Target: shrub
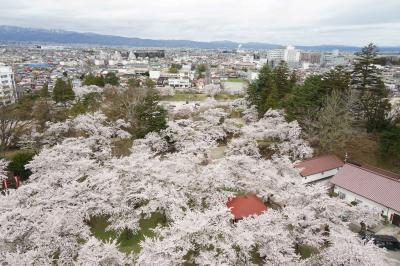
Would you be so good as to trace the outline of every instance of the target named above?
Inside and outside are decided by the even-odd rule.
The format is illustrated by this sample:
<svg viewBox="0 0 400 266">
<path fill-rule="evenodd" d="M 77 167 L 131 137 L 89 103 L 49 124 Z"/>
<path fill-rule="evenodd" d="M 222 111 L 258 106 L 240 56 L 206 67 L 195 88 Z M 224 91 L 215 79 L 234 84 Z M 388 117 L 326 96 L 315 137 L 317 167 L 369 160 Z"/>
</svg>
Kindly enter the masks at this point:
<svg viewBox="0 0 400 266">
<path fill-rule="evenodd" d="M 32 174 L 30 170 L 25 168 L 25 165 L 29 163 L 32 159 L 34 155 L 34 153 L 30 151 L 23 151 L 18 153 L 11 157 L 11 160 L 7 168 L 8 171 L 13 173 L 13 174 L 18 176 L 23 180 L 27 179 Z"/>
</svg>

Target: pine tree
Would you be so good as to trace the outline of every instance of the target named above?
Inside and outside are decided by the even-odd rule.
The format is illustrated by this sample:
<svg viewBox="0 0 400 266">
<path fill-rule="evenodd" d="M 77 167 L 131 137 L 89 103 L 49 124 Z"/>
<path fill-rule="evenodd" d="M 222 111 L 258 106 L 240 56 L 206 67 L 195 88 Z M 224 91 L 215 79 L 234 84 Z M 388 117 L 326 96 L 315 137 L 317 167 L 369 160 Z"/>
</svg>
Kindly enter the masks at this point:
<svg viewBox="0 0 400 266">
<path fill-rule="evenodd" d="M 267 98 L 273 89 L 275 85 L 273 73 L 268 65 L 264 65 L 260 71 L 258 79 L 253 82 L 249 87 L 247 93 L 247 99 L 251 105 L 255 105 L 257 110 L 261 116 L 268 110 L 268 106 L 266 103 Z"/>
<path fill-rule="evenodd" d="M 115 73 L 111 72 L 109 72 L 109 74 L 108 72 L 104 78 L 104 82 L 105 84 L 109 84 L 114 86 L 118 86 L 119 84 L 119 79 L 116 75 Z"/>
<path fill-rule="evenodd" d="M 167 128 L 166 115 L 167 117 L 167 112 L 163 107 L 158 104 L 159 100 L 159 95 L 155 90 L 150 90 L 142 103 L 137 103 L 134 109 L 134 114 L 135 118 L 134 127 L 135 127 L 134 132 L 135 137 L 139 138 L 143 138 L 147 133 L 152 132 L 158 132 L 163 129 Z"/>
<path fill-rule="evenodd" d="M 370 44 L 362 49 L 361 52 L 357 53 L 357 57 L 352 76 L 352 87 L 357 90 L 359 94 L 359 101 L 355 107 L 358 117 L 364 119 L 367 132 L 373 132 L 381 130 L 388 126 L 388 122 L 387 117 L 391 108 L 390 104 L 387 99 L 388 93 L 382 80 L 380 74 L 380 72 L 374 64 L 377 58 L 377 48 L 374 44 Z"/>
<path fill-rule="evenodd" d="M 376 67 L 377 53 L 378 52 L 377 47 L 371 43 L 367 46 L 362 48 L 361 52 L 356 53 L 356 59 L 352 75 L 352 85 L 357 89 L 363 92 L 371 90 L 374 91 L 380 91 L 382 88 L 382 82 L 380 72 Z"/>
<path fill-rule="evenodd" d="M 289 78 L 289 70 L 286 64 L 286 63 L 283 62 L 273 70 L 274 81 L 277 89 L 278 95 L 280 99 L 284 97 L 286 94 L 290 92 L 291 88 L 291 84 Z"/>
<path fill-rule="evenodd" d="M 74 91 L 73 93 L 72 85 L 70 81 L 66 82 L 63 80 L 59 78 L 57 80 L 53 90 L 53 98 L 57 103 L 60 102 L 65 102 L 69 100 L 73 100 L 75 96 Z"/>
<path fill-rule="evenodd" d="M 39 93 L 40 97 L 45 98 L 51 97 L 50 96 L 50 94 L 48 88 L 48 83 L 46 82 L 43 86 Z"/>
<path fill-rule="evenodd" d="M 323 81 L 324 79 L 323 85 L 326 89 L 329 94 L 333 91 L 337 90 L 339 92 L 347 92 L 350 88 L 351 77 L 351 73 L 345 70 L 343 66 L 338 66 L 323 75 Z"/>
</svg>

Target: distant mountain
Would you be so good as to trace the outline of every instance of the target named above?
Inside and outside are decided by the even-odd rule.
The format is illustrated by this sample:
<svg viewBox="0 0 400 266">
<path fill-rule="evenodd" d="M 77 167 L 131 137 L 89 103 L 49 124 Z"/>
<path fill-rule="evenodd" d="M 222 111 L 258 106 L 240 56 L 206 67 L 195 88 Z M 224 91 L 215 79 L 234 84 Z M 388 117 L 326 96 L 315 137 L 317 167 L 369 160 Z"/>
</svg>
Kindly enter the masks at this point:
<svg viewBox="0 0 400 266">
<path fill-rule="evenodd" d="M 97 45 L 120 46 L 145 47 L 176 48 L 180 47 L 189 48 L 230 49 L 235 49 L 241 44 L 243 49 L 271 49 L 281 47 L 281 45 L 255 42 L 241 43 L 229 41 L 222 41 L 206 42 L 186 40 L 161 40 L 133 38 L 109 35 L 105 35 L 92 33 L 82 33 L 70 31 L 58 30 L 51 30 L 32 28 L 27 28 L 12 26 L 0 26 L 0 42 L 23 42 L 46 43 L 71 44 L 88 44 Z M 318 46 L 297 46 L 298 48 L 306 50 L 330 51 L 328 50 L 338 49 L 342 51 L 358 51 L 360 47 L 337 45 L 320 45 Z M 380 47 L 380 51 L 391 51 L 400 52 L 400 47 Z"/>
</svg>

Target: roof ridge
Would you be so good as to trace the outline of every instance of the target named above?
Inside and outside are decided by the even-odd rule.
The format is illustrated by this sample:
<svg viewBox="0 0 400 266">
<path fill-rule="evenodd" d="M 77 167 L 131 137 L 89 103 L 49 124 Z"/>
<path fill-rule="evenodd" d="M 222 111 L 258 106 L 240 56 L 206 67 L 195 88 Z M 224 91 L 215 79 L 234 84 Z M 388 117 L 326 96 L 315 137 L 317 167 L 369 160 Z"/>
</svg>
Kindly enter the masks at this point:
<svg viewBox="0 0 400 266">
<path fill-rule="evenodd" d="M 400 175 L 396 174 L 396 173 L 383 169 L 376 167 L 370 166 L 371 168 L 375 168 L 392 174 L 398 176 L 398 178 L 392 177 L 379 172 L 372 170 L 374 169 L 369 169 L 365 167 L 362 166 L 364 165 L 358 165 L 354 163 L 349 162 L 345 163 L 347 164 L 360 169 L 383 177 L 400 183 Z"/>
<path fill-rule="evenodd" d="M 303 160 L 299 161 L 299 163 L 308 161 L 317 159 L 318 158 L 326 157 L 331 156 L 337 157 L 337 158 L 341 160 L 341 158 L 335 154 L 331 153 L 327 154 L 321 155 L 314 157 L 313 157 Z"/>
</svg>

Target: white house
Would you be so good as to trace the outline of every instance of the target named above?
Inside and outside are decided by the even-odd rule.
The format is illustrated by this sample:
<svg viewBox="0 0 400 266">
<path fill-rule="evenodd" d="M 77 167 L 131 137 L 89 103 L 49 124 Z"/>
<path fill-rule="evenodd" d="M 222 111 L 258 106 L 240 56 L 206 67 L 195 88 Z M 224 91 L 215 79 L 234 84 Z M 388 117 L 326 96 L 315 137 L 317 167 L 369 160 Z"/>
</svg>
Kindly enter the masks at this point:
<svg viewBox="0 0 400 266">
<path fill-rule="evenodd" d="M 323 182 L 329 185 L 329 180 L 335 175 L 344 164 L 344 163 L 341 159 L 334 155 L 323 155 L 306 160 L 295 164 L 296 168 L 300 169 L 300 174 L 302 177 L 302 182 L 304 183 L 319 182 Z"/>
<path fill-rule="evenodd" d="M 334 186 L 334 192 L 337 193 L 340 198 L 350 203 L 357 204 L 363 204 L 374 208 L 378 210 L 382 216 L 386 216 L 391 223 L 400 227 L 400 176 L 390 172 L 380 169 L 346 163 L 332 179 L 331 182 Z"/>
<path fill-rule="evenodd" d="M 191 84 L 190 79 L 188 78 L 179 77 L 179 78 L 174 77 L 170 77 L 168 80 L 168 85 L 175 88 L 190 88 Z"/>
</svg>

